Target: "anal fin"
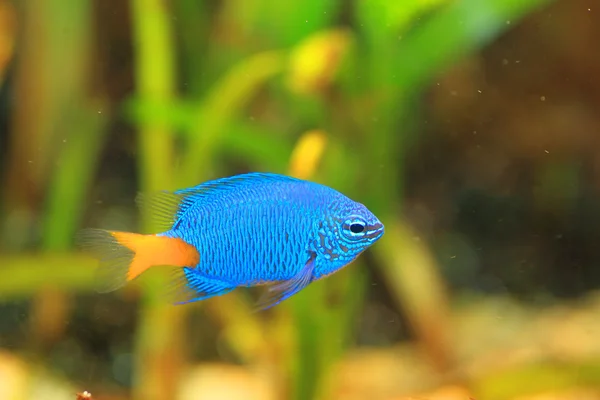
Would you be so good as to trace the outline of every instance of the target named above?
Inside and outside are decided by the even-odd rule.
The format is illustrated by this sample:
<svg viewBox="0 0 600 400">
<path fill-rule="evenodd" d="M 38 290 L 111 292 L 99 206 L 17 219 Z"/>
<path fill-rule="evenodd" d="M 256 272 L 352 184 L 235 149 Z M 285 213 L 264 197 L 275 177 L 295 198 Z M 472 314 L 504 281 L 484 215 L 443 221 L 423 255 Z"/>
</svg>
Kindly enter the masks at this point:
<svg viewBox="0 0 600 400">
<path fill-rule="evenodd" d="M 223 295 L 232 291 L 236 287 L 217 279 L 207 277 L 189 267 L 184 267 L 175 269 L 173 271 L 171 282 L 168 286 L 165 294 L 170 302 L 179 305 L 204 300 L 216 296 Z"/>
</svg>

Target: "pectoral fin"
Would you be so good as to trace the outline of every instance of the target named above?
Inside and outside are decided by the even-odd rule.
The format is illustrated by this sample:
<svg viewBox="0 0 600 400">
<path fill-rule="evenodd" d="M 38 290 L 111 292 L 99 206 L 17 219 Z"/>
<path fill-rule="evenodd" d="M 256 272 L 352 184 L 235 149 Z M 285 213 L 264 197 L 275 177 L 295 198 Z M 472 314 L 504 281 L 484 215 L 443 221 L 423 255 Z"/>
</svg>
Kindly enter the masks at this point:
<svg viewBox="0 0 600 400">
<path fill-rule="evenodd" d="M 271 285 L 265 293 L 261 296 L 254 309 L 255 312 L 270 308 L 276 305 L 297 293 L 308 285 L 312 281 L 315 264 L 316 255 L 312 253 L 310 258 L 302 269 L 293 277 L 286 281 Z"/>
</svg>

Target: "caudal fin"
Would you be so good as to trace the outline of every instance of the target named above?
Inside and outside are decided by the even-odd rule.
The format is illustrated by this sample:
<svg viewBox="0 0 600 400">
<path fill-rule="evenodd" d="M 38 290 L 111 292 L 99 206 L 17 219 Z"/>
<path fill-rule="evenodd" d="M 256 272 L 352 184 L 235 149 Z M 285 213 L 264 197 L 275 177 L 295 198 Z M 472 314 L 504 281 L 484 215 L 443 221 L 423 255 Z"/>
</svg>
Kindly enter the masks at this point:
<svg viewBox="0 0 600 400">
<path fill-rule="evenodd" d="M 97 271 L 96 285 L 98 292 L 110 292 L 120 288 L 140 275 L 150 267 L 160 265 L 166 265 L 178 267 L 195 266 L 199 261 L 199 253 L 195 247 L 178 238 L 171 238 L 164 236 L 150 235 L 94 229 L 85 229 L 79 232 L 77 239 L 78 244 L 83 250 L 91 253 L 100 260 L 100 265 Z"/>
</svg>

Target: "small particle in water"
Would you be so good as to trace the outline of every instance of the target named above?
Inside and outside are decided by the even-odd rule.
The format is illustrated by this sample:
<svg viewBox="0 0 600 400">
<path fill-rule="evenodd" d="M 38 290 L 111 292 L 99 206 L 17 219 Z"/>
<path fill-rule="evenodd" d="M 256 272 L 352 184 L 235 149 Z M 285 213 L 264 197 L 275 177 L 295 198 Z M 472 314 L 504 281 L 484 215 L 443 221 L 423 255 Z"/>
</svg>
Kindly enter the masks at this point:
<svg viewBox="0 0 600 400">
<path fill-rule="evenodd" d="M 549 151 L 548 150 L 544 150 L 546 154 L 549 154 Z"/>
<path fill-rule="evenodd" d="M 508 19 L 506 22 L 507 25 L 510 25 L 511 23 L 510 19 L 509 21 Z"/>
<path fill-rule="evenodd" d="M 67 139 L 63 139 L 63 143 L 66 143 L 67 141 Z"/>
<path fill-rule="evenodd" d="M 454 255 L 450 256 L 451 259 L 455 259 L 456 257 L 456 255 Z"/>
<path fill-rule="evenodd" d="M 97 113 L 100 114 L 102 113 L 102 110 L 98 110 Z"/>
<path fill-rule="evenodd" d="M 477 90 L 479 94 L 480 93 L 481 95 L 482 91 L 481 90 Z"/>
<path fill-rule="evenodd" d="M 507 65 L 508 64 L 508 60 L 507 59 L 503 59 L 502 62 L 503 65 Z"/>
<path fill-rule="evenodd" d="M 540 99 L 541 101 L 545 101 L 546 99 L 546 97 L 545 96 L 541 96 Z"/>
</svg>

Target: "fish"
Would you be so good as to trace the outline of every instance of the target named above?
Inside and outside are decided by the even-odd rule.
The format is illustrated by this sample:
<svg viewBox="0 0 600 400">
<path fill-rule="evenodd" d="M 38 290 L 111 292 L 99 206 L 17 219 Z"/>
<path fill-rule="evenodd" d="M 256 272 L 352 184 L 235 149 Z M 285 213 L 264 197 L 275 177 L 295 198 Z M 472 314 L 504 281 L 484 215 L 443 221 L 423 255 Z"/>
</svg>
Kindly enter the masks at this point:
<svg viewBox="0 0 600 400">
<path fill-rule="evenodd" d="M 384 225 L 366 206 L 325 185 L 284 175 L 264 172 L 253 172 L 212 180 L 186 189 L 159 192 L 149 196 L 137 196 L 140 207 L 146 207 L 160 226 L 161 233 L 147 234 L 87 228 L 79 232 L 77 243 L 83 250 L 91 253 L 100 261 L 95 280 L 97 292 L 111 292 L 124 286 L 152 267 L 170 267 L 173 273 L 169 283 L 171 301 L 175 304 L 184 304 L 226 294 L 237 288 L 266 285 L 267 289 L 256 305 L 256 310 L 263 310 L 274 306 L 296 294 L 313 282 L 333 274 L 348 265 L 384 235 Z"/>
</svg>

